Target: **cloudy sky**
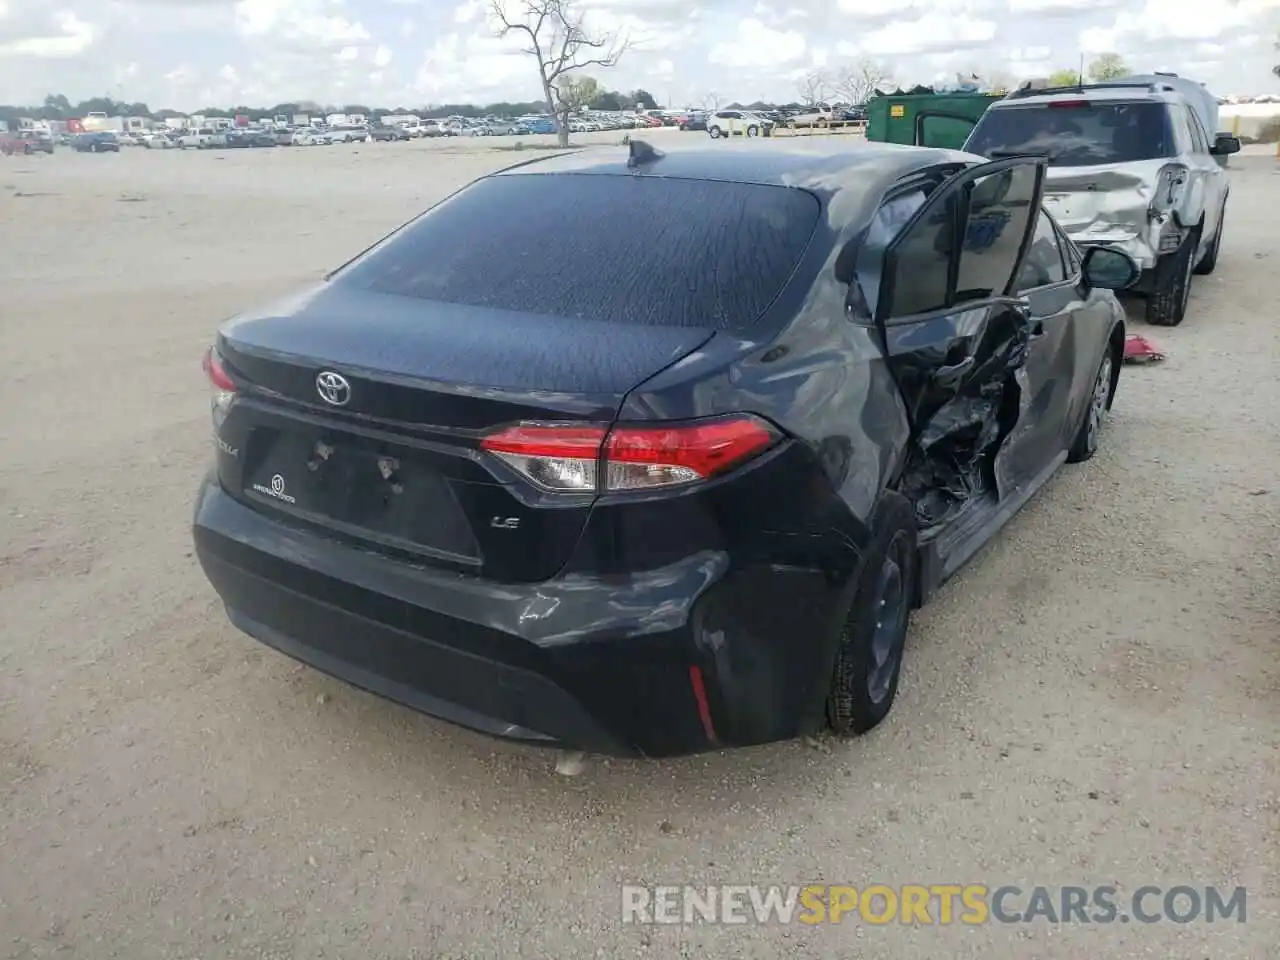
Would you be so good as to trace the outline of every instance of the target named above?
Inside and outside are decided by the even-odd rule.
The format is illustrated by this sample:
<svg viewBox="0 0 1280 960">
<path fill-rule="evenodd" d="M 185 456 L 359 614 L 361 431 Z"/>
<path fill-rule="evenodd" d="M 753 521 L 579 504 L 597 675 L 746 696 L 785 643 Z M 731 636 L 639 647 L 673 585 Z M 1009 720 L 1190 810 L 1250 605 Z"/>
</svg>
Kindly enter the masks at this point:
<svg viewBox="0 0 1280 960">
<path fill-rule="evenodd" d="M 957 70 L 1036 76 L 1076 64 L 1081 53 L 1117 51 L 1138 70 L 1171 69 L 1207 82 L 1218 95 L 1280 92 L 1273 42 L 1280 31 L 1280 0 L 708 0 L 576 0 L 594 30 L 624 30 L 635 44 L 618 67 L 595 75 L 618 90 L 643 86 L 667 104 L 700 104 L 711 90 L 728 99 L 792 100 L 800 77 L 819 66 L 835 68 L 868 55 L 887 65 L 903 84 L 952 77 Z M 533 99 L 538 93 L 535 66 L 494 35 L 485 0 L 0 0 L 0 103 L 37 103 L 49 92 L 66 93 L 73 101 L 98 94 L 185 110 L 213 104 L 270 104 L 298 99 L 383 105 Z M 514 12 L 521 0 L 505 0 Z"/>
</svg>

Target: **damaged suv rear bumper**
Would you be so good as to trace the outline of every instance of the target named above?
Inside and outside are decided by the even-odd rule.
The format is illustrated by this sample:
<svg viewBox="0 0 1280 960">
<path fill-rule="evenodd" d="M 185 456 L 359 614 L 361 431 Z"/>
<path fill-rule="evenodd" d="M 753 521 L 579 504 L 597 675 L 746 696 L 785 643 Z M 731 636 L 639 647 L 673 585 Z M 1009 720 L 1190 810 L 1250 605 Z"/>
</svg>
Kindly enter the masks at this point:
<svg viewBox="0 0 1280 960">
<path fill-rule="evenodd" d="M 1189 231 L 1179 226 L 1174 217 L 1170 216 L 1158 222 L 1152 222 L 1147 230 L 1136 234 L 1131 233 L 1108 237 L 1092 233 L 1086 237 L 1072 237 L 1076 244 L 1084 250 L 1092 246 L 1106 246 L 1124 251 L 1140 265 L 1142 272 L 1137 282 L 1129 288 L 1129 292 L 1145 295 L 1153 291 L 1155 284 L 1155 269 L 1160 259 L 1176 252 L 1185 240 Z"/>
</svg>

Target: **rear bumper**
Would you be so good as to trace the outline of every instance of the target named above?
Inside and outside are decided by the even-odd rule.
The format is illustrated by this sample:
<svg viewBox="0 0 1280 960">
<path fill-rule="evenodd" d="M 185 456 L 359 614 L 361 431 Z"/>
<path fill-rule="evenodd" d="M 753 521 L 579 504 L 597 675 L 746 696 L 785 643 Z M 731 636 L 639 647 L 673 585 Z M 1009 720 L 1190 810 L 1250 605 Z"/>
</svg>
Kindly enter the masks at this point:
<svg viewBox="0 0 1280 960">
<path fill-rule="evenodd" d="M 735 570 L 726 554 L 707 551 L 656 571 L 604 579 L 573 575 L 537 584 L 498 584 L 423 569 L 282 523 L 251 510 L 207 478 L 197 497 L 193 529 L 197 557 L 235 626 L 260 641 L 335 677 L 414 709 L 483 733 L 536 744 L 618 755 L 666 756 L 787 739 L 820 727 L 841 610 L 842 589 L 820 571 L 771 565 Z"/>
</svg>

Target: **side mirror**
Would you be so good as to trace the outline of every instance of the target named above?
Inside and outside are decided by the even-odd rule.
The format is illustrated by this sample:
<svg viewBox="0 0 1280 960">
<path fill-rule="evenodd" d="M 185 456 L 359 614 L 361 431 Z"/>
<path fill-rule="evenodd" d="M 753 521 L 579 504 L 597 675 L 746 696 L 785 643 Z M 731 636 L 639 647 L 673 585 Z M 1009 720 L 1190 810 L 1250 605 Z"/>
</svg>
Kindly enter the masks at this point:
<svg viewBox="0 0 1280 960">
<path fill-rule="evenodd" d="M 1218 133 L 1215 137 L 1210 153 L 1215 156 L 1225 156 L 1238 153 L 1242 150 L 1241 141 L 1237 137 L 1227 134 Z"/>
<path fill-rule="evenodd" d="M 1136 283 L 1141 274 L 1141 268 L 1137 261 L 1121 250 L 1103 246 L 1094 246 L 1087 249 L 1083 258 L 1082 268 L 1085 281 L 1090 287 L 1114 290 L 1124 290 Z"/>
</svg>

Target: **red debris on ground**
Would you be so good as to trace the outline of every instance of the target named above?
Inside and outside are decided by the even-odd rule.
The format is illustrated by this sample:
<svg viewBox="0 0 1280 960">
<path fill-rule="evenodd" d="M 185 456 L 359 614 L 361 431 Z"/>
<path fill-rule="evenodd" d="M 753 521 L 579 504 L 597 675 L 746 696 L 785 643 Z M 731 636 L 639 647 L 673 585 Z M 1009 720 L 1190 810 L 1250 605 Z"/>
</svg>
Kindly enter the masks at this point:
<svg viewBox="0 0 1280 960">
<path fill-rule="evenodd" d="M 1125 339 L 1123 354 L 1123 360 L 1127 363 L 1146 363 L 1163 361 L 1166 357 L 1163 353 L 1154 343 L 1143 336 L 1136 334 L 1129 334 Z"/>
</svg>

